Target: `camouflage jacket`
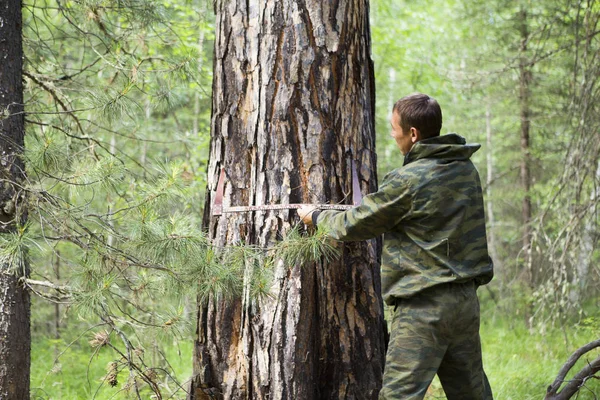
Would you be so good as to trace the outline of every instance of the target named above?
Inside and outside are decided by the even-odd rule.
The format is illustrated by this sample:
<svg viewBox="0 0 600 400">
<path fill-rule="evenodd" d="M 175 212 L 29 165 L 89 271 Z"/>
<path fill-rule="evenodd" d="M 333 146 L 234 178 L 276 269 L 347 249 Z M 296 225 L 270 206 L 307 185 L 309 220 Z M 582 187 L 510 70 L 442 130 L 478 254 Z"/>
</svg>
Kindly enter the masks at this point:
<svg viewBox="0 0 600 400">
<path fill-rule="evenodd" d="M 492 262 L 488 254 L 482 192 L 479 175 L 469 158 L 481 146 L 477 144 L 467 144 L 464 138 L 454 133 L 418 141 L 405 157 L 403 166 L 387 174 L 379 190 L 364 197 L 360 205 L 344 212 L 330 210 L 322 211 L 315 219 L 318 225 L 325 228 L 333 239 L 345 241 L 367 240 L 384 233 L 384 242 L 382 258 L 382 295 L 387 304 L 393 304 L 395 298 L 405 298 L 434 285 L 453 281 L 462 282 L 473 279 L 479 285 L 488 283 L 493 275 Z"/>
</svg>

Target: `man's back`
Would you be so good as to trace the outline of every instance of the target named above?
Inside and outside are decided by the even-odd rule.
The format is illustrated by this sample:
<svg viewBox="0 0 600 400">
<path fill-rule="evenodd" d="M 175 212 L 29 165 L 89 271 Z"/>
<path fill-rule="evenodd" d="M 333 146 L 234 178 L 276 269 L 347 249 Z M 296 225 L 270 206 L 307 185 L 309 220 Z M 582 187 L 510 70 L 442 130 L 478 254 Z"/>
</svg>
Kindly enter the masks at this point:
<svg viewBox="0 0 600 400">
<path fill-rule="evenodd" d="M 394 298 L 403 298 L 440 283 L 473 279 L 479 284 L 487 283 L 492 277 L 492 266 L 487 249 L 482 192 L 478 173 L 469 158 L 480 146 L 466 144 L 462 137 L 452 134 L 424 140 L 417 143 L 406 157 L 404 166 L 387 175 L 383 187 L 409 187 L 408 191 L 401 191 L 403 198 L 397 198 L 398 206 L 407 208 L 395 226 L 384 234 L 384 249 L 382 271 L 382 289 L 384 298 L 390 305 Z"/>
</svg>

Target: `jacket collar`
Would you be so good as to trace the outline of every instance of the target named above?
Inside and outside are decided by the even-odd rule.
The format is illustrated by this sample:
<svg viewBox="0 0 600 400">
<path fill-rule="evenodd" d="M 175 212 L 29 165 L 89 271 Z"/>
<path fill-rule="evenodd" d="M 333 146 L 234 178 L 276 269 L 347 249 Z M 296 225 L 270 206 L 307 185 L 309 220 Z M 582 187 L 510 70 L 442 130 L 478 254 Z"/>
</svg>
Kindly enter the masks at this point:
<svg viewBox="0 0 600 400">
<path fill-rule="evenodd" d="M 479 144 L 467 144 L 465 138 L 455 133 L 424 139 L 414 144 L 411 150 L 405 155 L 403 166 L 416 160 L 426 158 L 432 158 L 452 161 L 467 160 L 482 146 Z"/>
</svg>

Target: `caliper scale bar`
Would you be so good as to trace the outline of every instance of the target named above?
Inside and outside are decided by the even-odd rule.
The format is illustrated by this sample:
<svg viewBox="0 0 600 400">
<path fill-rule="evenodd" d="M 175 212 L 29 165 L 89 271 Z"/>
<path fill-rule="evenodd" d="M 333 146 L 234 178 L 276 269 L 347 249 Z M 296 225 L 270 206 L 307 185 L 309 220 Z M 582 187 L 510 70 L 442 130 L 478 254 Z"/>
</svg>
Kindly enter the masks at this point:
<svg viewBox="0 0 600 400">
<path fill-rule="evenodd" d="M 212 215 L 220 215 L 230 213 L 236 213 L 257 211 L 278 210 L 299 209 L 307 204 L 280 204 L 260 205 L 238 206 L 233 206 L 226 208 L 223 207 L 224 186 L 225 176 L 225 169 L 221 168 L 216 194 L 212 209 Z M 323 210 L 347 210 L 359 205 L 362 200 L 362 195 L 359 184 L 355 161 L 352 159 L 352 189 L 353 205 L 333 204 L 313 204 L 315 208 Z"/>
</svg>

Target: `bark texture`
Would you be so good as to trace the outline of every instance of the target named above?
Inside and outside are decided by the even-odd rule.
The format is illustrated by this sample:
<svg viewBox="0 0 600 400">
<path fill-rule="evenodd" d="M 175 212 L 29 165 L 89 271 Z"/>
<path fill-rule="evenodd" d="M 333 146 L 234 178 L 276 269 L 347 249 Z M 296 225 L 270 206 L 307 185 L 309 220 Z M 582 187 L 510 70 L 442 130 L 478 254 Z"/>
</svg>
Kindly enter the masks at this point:
<svg viewBox="0 0 600 400">
<path fill-rule="evenodd" d="M 0 234 L 6 234 L 15 230 L 17 221 L 23 224 L 25 216 L 22 212 L 21 203 L 22 194 L 19 185 L 24 179 L 24 170 L 20 154 L 23 148 L 24 130 L 22 70 L 22 25 L 20 0 L 5 0 L 0 8 Z M 30 303 L 29 294 L 19 282 L 19 278 L 27 275 L 27 266 L 24 264 L 15 266 L 0 265 L 0 399 L 29 399 L 30 349 Z"/>
<path fill-rule="evenodd" d="M 214 65 L 212 134 L 204 224 L 219 245 L 241 242 L 267 246 L 298 221 L 294 210 L 268 211 L 211 216 L 211 207 L 221 166 L 227 172 L 223 206 L 301 203 L 352 203 L 351 159 L 357 162 L 362 193 L 377 190 L 374 126 L 374 85 L 367 0 L 279 0 L 266 2 L 257 0 L 218 0 L 214 3 L 217 17 Z M 342 259 L 333 263 L 299 266 L 276 264 L 271 299 L 254 300 L 245 294 L 241 300 L 228 303 L 211 301 L 199 307 L 198 327 L 191 398 L 260 399 L 376 399 L 380 388 L 385 354 L 384 327 L 378 262 L 380 243 L 375 241 L 342 245 Z"/>
</svg>

